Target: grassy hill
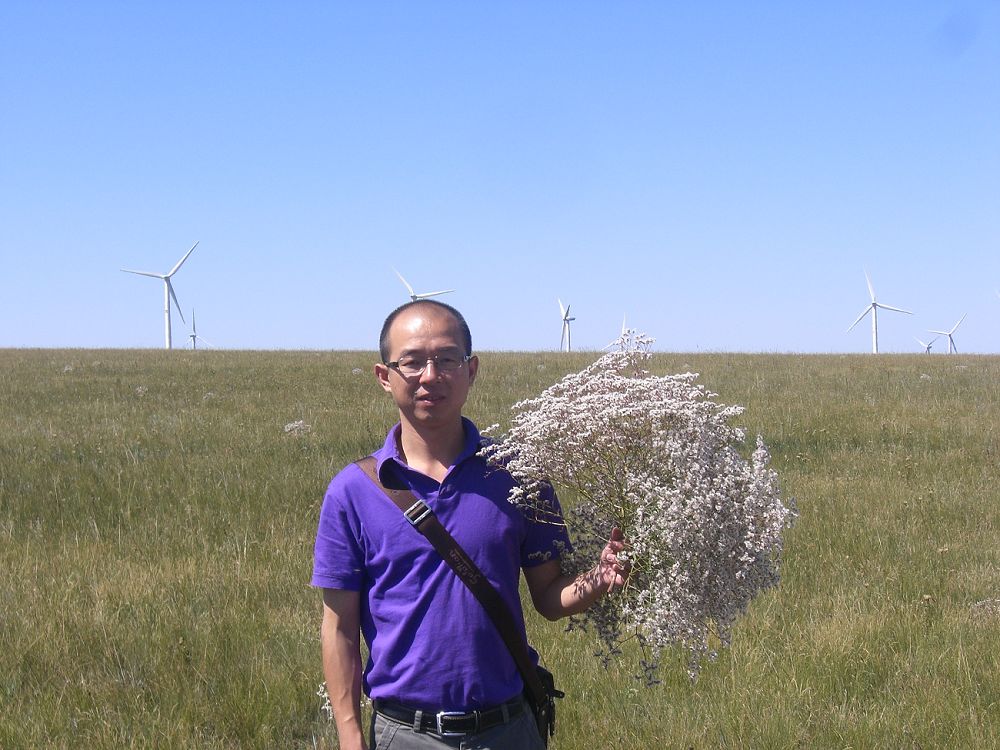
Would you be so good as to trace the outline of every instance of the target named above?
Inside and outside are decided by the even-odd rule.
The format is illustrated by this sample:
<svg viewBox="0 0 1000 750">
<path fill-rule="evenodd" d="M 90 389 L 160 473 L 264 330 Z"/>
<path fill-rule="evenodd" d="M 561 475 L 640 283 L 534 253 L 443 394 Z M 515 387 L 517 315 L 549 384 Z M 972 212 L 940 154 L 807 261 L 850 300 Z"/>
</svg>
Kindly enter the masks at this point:
<svg viewBox="0 0 1000 750">
<path fill-rule="evenodd" d="M 316 520 L 326 483 L 341 466 L 378 446 L 395 417 L 391 403 L 373 381 L 369 352 L 299 352 L 0 350 L 0 713 L 0 747 L 335 748 L 335 738 L 318 709 L 320 595 L 307 586 Z M 765 436 L 787 495 L 795 496 L 801 517 L 787 536 L 781 586 L 755 601 L 735 630 L 734 643 L 691 684 L 680 661 L 664 670 L 662 685 L 647 689 L 625 667 L 602 668 L 587 636 L 532 617 L 531 638 L 564 690 L 555 747 L 564 750 L 600 747 L 989 747 L 1000 740 L 1000 358 L 972 356 L 661 354 L 654 361 L 657 372 L 695 371 L 721 401 L 747 406 L 740 423 Z M 503 423 L 510 405 L 595 359 L 595 353 L 485 353 L 467 413 L 480 424 Z"/>
</svg>

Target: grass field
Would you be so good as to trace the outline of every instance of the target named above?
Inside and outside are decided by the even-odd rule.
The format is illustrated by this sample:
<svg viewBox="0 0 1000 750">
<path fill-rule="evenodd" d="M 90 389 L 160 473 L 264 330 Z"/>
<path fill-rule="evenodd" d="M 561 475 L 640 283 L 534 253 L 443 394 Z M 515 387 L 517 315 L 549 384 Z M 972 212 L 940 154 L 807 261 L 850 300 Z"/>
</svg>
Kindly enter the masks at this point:
<svg viewBox="0 0 1000 750">
<path fill-rule="evenodd" d="M 335 737 L 320 711 L 319 594 L 307 586 L 315 526 L 324 488 L 337 469 L 380 444 L 395 412 L 370 375 L 373 353 L 174 351 L 2 350 L 0 362 L 0 748 L 335 748 Z M 691 684 L 678 657 L 658 687 L 644 688 L 625 668 L 602 669 L 586 637 L 533 617 L 531 637 L 564 690 L 555 748 L 882 748 L 995 747 L 1000 739 L 1000 357 L 930 356 L 660 355 L 654 361 L 657 372 L 696 371 L 722 401 L 748 407 L 741 423 L 765 436 L 787 495 L 795 496 L 801 517 L 787 536 L 782 585 L 755 601 L 735 630 L 734 643 Z M 481 424 L 504 421 L 510 405 L 595 359 L 594 354 L 485 353 L 467 413 Z M 284 426 L 300 419 L 312 429 L 286 432 Z"/>
</svg>

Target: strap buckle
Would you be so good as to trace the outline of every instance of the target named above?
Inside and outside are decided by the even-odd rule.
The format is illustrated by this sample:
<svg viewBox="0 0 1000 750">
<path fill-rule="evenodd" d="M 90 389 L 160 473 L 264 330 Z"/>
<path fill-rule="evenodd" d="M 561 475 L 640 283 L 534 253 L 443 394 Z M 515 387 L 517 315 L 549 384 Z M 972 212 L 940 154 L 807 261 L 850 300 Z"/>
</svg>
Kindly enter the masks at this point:
<svg viewBox="0 0 1000 750">
<path fill-rule="evenodd" d="M 479 724 L 479 712 L 465 713 L 467 712 L 445 711 L 439 711 L 435 717 L 437 734 L 443 737 L 450 736 L 461 736 L 475 732 L 478 728 Z M 442 719 L 456 718 L 460 717 L 467 720 L 471 718 L 474 722 L 474 726 L 472 730 L 455 731 L 448 731 L 444 729 Z"/>
<path fill-rule="evenodd" d="M 404 511 L 404 515 L 413 527 L 417 527 L 425 520 L 433 514 L 431 508 L 422 500 L 418 499 Z M 455 712 L 442 712 L 437 715 L 439 716 L 443 713 L 448 716 Z"/>
</svg>

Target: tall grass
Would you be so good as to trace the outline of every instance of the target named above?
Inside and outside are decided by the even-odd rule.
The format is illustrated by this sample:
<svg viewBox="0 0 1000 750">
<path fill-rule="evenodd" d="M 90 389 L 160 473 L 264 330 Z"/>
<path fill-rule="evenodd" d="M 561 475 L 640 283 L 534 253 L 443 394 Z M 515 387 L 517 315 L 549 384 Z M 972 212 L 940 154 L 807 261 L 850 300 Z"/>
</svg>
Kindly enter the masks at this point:
<svg viewBox="0 0 1000 750">
<path fill-rule="evenodd" d="M 0 353 L 0 747 L 89 747 L 254 748 L 335 746 L 335 737 L 319 711 L 319 595 L 308 587 L 313 534 L 324 487 L 335 470 L 379 445 L 395 413 L 372 379 L 370 352 L 9 351 Z M 943 747 L 1000 745 L 1000 608 L 978 603 L 1000 598 L 999 474 L 1000 358 L 963 356 L 657 355 L 658 372 L 696 371 L 722 401 L 749 407 L 741 422 L 768 441 L 786 492 L 796 497 L 802 517 L 788 535 L 782 586 L 756 601 L 736 629 L 734 643 L 691 684 L 679 662 L 663 671 L 663 684 L 649 690 L 618 665 L 602 669 L 586 636 L 531 617 L 531 638 L 569 696 L 559 707 L 558 747 Z M 467 412 L 481 424 L 505 422 L 509 405 L 594 360 L 592 354 L 486 353 Z M 311 426 L 309 433 L 284 432 L 297 419 Z"/>
</svg>

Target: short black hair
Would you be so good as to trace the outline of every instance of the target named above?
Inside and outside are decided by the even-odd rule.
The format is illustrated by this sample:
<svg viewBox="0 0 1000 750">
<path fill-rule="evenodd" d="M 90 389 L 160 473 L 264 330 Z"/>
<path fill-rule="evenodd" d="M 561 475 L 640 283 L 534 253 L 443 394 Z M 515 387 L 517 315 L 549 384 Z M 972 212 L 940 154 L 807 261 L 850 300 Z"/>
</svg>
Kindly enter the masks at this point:
<svg viewBox="0 0 1000 750">
<path fill-rule="evenodd" d="M 421 299 L 408 302 L 398 307 L 389 314 L 385 320 L 382 327 L 379 340 L 379 351 L 382 362 L 387 364 L 389 356 L 389 331 L 393 323 L 400 314 L 415 306 L 422 305 L 434 307 L 451 315 L 458 325 L 464 346 L 466 355 L 472 355 L 472 338 L 470 329 L 463 315 L 455 308 L 449 305 L 435 300 L 425 299 Z"/>
</svg>

